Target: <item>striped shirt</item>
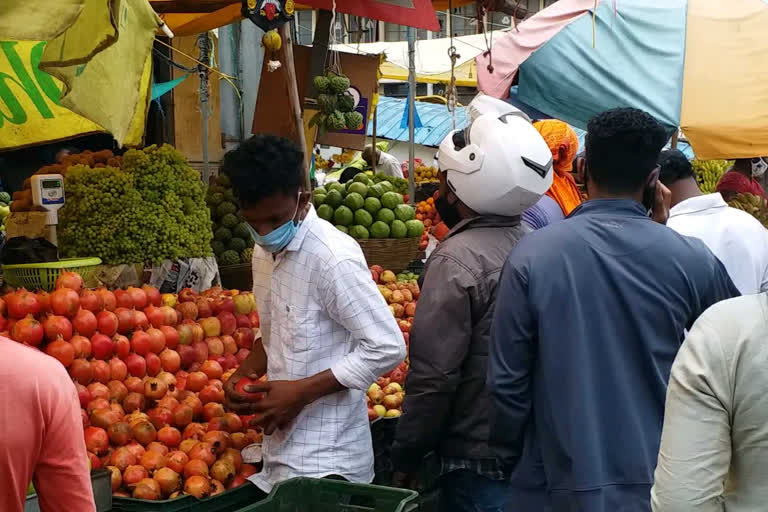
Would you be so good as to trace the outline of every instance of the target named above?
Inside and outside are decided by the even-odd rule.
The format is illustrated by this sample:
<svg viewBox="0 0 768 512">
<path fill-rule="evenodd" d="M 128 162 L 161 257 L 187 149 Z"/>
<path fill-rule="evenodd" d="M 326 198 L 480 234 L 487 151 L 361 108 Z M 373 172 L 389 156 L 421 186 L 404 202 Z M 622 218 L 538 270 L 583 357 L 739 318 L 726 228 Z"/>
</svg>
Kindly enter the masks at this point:
<svg viewBox="0 0 768 512">
<path fill-rule="evenodd" d="M 360 247 L 353 239 L 319 217 L 311 207 L 297 234 L 284 251 L 274 256 L 255 246 L 253 268 L 254 291 L 260 316 L 263 343 L 268 359 L 268 375 L 271 380 L 299 380 L 330 369 L 336 378 L 347 390 L 326 396 L 307 406 L 288 427 L 263 438 L 264 470 L 250 478 L 258 487 L 267 492 L 278 482 L 300 476 L 317 477 L 339 475 L 353 482 L 369 483 L 373 478 L 373 454 L 364 391 L 381 375 L 398 365 L 406 357 L 404 340 L 394 318 L 371 276 Z"/>
</svg>

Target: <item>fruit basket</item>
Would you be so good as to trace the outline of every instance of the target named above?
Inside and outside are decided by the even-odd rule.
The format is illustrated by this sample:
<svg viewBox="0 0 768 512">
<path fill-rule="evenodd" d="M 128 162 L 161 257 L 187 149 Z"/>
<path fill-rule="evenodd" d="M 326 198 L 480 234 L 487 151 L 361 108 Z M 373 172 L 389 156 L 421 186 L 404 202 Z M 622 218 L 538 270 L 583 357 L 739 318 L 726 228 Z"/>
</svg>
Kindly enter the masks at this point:
<svg viewBox="0 0 768 512">
<path fill-rule="evenodd" d="M 172 500 L 152 501 L 129 498 L 113 497 L 112 512 L 229 512 L 253 503 L 263 497 L 263 493 L 253 484 L 247 483 L 241 486 L 227 491 L 219 495 L 200 500 L 189 494 Z"/>
<path fill-rule="evenodd" d="M 325 479 L 297 478 L 277 484 L 266 499 L 258 503 L 239 510 L 238 512 L 414 512 L 418 510 L 418 493 L 414 491 Z"/>
<path fill-rule="evenodd" d="M 98 258 L 81 258 L 77 259 L 64 259 L 56 262 L 27 264 L 2 265 L 5 280 L 10 286 L 21 287 L 31 290 L 43 290 L 52 291 L 56 280 L 62 272 L 77 272 L 87 284 L 95 274 L 103 261 Z"/>
<path fill-rule="evenodd" d="M 406 269 L 411 262 L 419 257 L 420 252 L 419 248 L 420 238 L 405 238 L 401 239 L 365 239 L 357 240 L 363 252 L 369 267 L 375 265 L 379 265 L 396 273 Z"/>
<path fill-rule="evenodd" d="M 224 289 L 252 290 L 253 286 L 252 282 L 253 280 L 252 267 L 252 263 L 245 263 L 241 264 L 224 266 L 219 265 L 219 270 L 221 282 Z"/>
</svg>

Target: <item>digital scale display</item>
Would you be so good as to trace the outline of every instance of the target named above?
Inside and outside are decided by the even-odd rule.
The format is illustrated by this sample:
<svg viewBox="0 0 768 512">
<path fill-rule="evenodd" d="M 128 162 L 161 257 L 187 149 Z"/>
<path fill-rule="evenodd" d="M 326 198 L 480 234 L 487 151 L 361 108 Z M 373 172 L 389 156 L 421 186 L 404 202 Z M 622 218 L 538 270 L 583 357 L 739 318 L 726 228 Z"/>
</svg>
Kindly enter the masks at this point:
<svg viewBox="0 0 768 512">
<path fill-rule="evenodd" d="M 55 188 L 60 188 L 62 183 L 58 180 L 47 180 L 42 182 L 42 188 L 46 189 Z"/>
</svg>

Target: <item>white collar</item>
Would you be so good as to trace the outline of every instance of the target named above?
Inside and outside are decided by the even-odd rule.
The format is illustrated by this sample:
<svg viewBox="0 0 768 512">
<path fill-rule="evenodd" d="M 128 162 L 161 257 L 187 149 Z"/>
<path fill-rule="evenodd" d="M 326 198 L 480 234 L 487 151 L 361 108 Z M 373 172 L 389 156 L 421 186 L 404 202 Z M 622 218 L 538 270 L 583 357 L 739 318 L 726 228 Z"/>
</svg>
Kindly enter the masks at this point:
<svg viewBox="0 0 768 512">
<path fill-rule="evenodd" d="M 310 203 L 309 209 L 296 234 L 289 244 L 286 246 L 285 251 L 298 251 L 301 247 L 306 235 L 318 218 L 314 207 Z"/>
<path fill-rule="evenodd" d="M 716 192 L 716 193 L 707 194 L 687 199 L 679 203 L 670 209 L 670 217 L 695 213 L 715 208 L 724 208 L 729 207 L 720 194 Z"/>
</svg>

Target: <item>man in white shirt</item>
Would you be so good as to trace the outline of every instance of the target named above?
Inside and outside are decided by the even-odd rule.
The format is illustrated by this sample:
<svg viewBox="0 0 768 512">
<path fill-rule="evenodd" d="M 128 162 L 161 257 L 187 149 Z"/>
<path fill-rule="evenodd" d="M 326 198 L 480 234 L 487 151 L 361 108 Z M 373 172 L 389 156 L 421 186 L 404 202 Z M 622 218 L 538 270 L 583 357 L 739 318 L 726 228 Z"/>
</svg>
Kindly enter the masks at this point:
<svg viewBox="0 0 768 512">
<path fill-rule="evenodd" d="M 768 358 L 768 295 L 762 293 L 723 301 L 712 306 L 696 321 L 677 355 L 672 367 L 666 402 L 663 431 L 652 493 L 653 512 L 755 512 L 768 510 L 768 374 L 765 363 Z"/>
<path fill-rule="evenodd" d="M 369 145 L 364 150 L 362 153 L 362 157 L 370 167 L 374 167 L 374 153 L 376 156 L 376 172 L 395 177 L 402 178 L 404 177 L 400 163 L 396 157 L 380 150 Z"/>
<path fill-rule="evenodd" d="M 753 294 L 768 290 L 768 232 L 758 220 L 745 212 L 728 206 L 719 193 L 703 194 L 698 187 L 691 164 L 681 152 L 676 150 L 669 150 L 661 153 L 659 163 L 661 168 L 660 181 L 672 191 L 672 207 L 667 225 L 682 235 L 694 237 L 703 241 L 725 266 L 732 280 L 742 294 Z"/>
<path fill-rule="evenodd" d="M 308 192 L 301 189 L 302 152 L 291 140 L 265 135 L 256 135 L 226 155 L 222 170 L 229 175 L 244 218 L 252 228 L 256 243 L 253 260 L 253 286 L 261 322 L 262 340 L 226 385 L 228 404 L 240 413 L 256 413 L 254 422 L 264 427 L 264 470 L 250 478 L 262 490 L 268 493 L 277 482 L 298 476 L 323 477 L 334 475 L 356 482 L 369 483 L 373 478 L 373 455 L 364 392 L 378 377 L 398 365 L 405 357 L 405 341 L 388 307 L 371 277 L 365 259 L 356 242 L 316 215 Z M 235 390 L 238 379 L 267 373 L 269 381 L 244 387 L 247 393 L 264 393 L 263 398 L 251 398 Z"/>
</svg>

